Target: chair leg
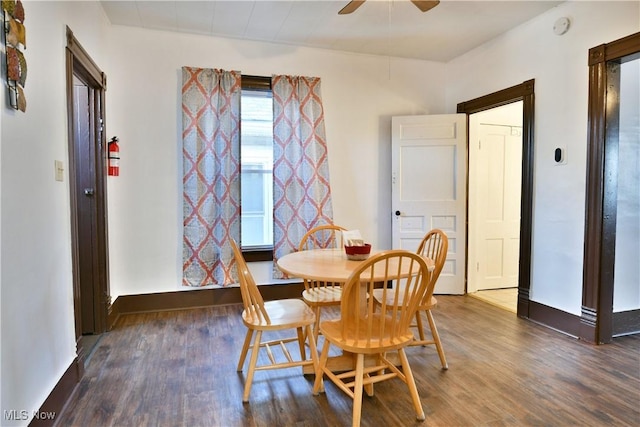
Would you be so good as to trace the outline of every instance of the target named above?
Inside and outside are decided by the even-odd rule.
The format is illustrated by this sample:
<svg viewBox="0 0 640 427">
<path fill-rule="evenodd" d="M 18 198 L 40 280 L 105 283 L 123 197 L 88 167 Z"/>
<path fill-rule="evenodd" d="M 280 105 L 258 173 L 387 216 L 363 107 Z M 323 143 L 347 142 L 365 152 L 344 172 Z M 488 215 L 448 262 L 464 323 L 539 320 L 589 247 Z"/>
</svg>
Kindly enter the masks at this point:
<svg viewBox="0 0 640 427">
<path fill-rule="evenodd" d="M 367 395 L 367 396 L 372 397 L 374 396 L 374 384 L 372 383 L 368 383 L 363 385 L 364 390 Z M 364 378 L 368 379 L 366 380 L 370 379 L 370 375 L 368 374 L 364 374 Z"/>
<path fill-rule="evenodd" d="M 238 365 L 237 367 L 237 371 L 240 372 L 242 371 L 243 367 L 253 334 L 253 330 L 251 329 L 247 329 L 247 332 L 243 346 L 239 359 Z"/>
<path fill-rule="evenodd" d="M 314 372 L 318 372 L 319 362 L 318 358 L 319 358 L 317 351 L 316 342 L 316 341 L 311 338 L 312 336 L 312 332 L 311 327 L 312 326 L 308 325 L 305 328 L 307 338 L 308 337 L 310 337 L 309 342 L 310 352 L 310 356 L 313 363 L 314 371 Z M 304 347 L 304 342 L 303 344 L 303 349 Z"/>
<path fill-rule="evenodd" d="M 314 309 L 316 317 L 316 319 L 313 328 L 313 338 L 317 344 L 318 340 L 319 333 L 320 315 L 320 306 L 315 306 Z"/>
<path fill-rule="evenodd" d="M 364 384 L 364 389 L 367 394 L 370 398 L 374 396 L 374 383 Z M 386 357 L 386 353 L 381 353 L 383 354 L 378 354 L 376 357 L 376 364 L 380 366 L 381 366 L 385 363 L 381 360 Z M 379 370 L 378 370 L 375 375 L 384 375 L 384 374 L 386 370 L 387 369 L 383 368 Z M 365 378 L 369 379 L 371 378 L 370 374 L 365 374 Z M 375 306 L 375 301 L 374 304 Z"/>
<path fill-rule="evenodd" d="M 403 348 L 398 349 L 398 354 L 402 365 L 402 369 L 405 376 L 406 381 L 416 412 L 416 418 L 419 420 L 425 420 L 425 416 L 420 399 L 415 382 L 406 354 Z"/>
<path fill-rule="evenodd" d="M 386 351 L 385 353 L 379 354 L 377 357 L 377 365 L 382 366 L 384 365 L 384 363 L 381 359 L 386 358 Z M 381 367 L 383 368 L 379 370 L 376 375 L 384 375 L 386 371 L 386 369 L 385 367 Z"/>
<path fill-rule="evenodd" d="M 445 371 L 448 367 L 442 345 L 433 316 L 430 310 L 426 310 L 427 318 L 428 319 L 431 331 L 439 356 L 442 366 Z"/>
<path fill-rule="evenodd" d="M 363 392 L 363 387 L 364 365 L 364 354 L 359 353 L 361 354 L 357 354 L 355 374 L 353 413 L 352 427 L 360 427 Z"/>
<path fill-rule="evenodd" d="M 421 316 L 421 310 L 417 310 L 415 315 L 420 341 L 425 341 L 424 331 Z"/>
<path fill-rule="evenodd" d="M 298 340 L 299 348 L 301 359 L 302 361 L 306 360 L 306 352 L 305 347 L 306 335 L 302 327 L 297 327 L 299 328 L 296 328 Z M 305 330 L 306 332 L 306 327 Z"/>
<path fill-rule="evenodd" d="M 260 344 L 262 335 L 262 331 L 258 330 L 255 337 L 250 360 L 248 373 L 247 376 L 243 396 L 243 402 L 248 402 L 249 398 L 249 395 L 252 383 L 258 356 L 260 348 Z"/>
<path fill-rule="evenodd" d="M 323 380 L 324 370 L 326 366 L 330 344 L 329 340 L 325 340 L 319 362 L 315 373 L 316 377 L 314 383 L 313 394 L 316 395 L 320 392 L 324 392 L 324 387 Z"/>
</svg>

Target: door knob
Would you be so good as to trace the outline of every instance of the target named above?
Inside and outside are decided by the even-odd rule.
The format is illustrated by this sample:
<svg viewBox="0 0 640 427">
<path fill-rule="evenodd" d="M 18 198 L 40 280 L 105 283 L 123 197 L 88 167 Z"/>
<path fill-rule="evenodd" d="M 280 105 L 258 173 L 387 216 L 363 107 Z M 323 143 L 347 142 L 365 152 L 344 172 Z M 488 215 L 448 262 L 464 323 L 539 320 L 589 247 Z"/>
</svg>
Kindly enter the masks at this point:
<svg viewBox="0 0 640 427">
<path fill-rule="evenodd" d="M 396 216 L 400 216 L 401 214 L 402 213 L 398 210 L 394 212 L 396 213 L 395 214 Z"/>
<path fill-rule="evenodd" d="M 84 194 L 87 196 L 93 196 L 94 194 L 94 189 L 92 188 L 85 188 L 84 190 Z"/>
</svg>

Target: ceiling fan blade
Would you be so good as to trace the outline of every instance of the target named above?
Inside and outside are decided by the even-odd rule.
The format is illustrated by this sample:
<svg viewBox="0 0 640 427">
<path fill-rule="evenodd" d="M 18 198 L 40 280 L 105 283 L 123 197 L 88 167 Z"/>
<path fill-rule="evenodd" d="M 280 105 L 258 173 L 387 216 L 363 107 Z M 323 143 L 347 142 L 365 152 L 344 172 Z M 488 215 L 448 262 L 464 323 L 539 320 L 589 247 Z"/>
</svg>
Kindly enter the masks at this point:
<svg viewBox="0 0 640 427">
<path fill-rule="evenodd" d="M 438 0 L 431 1 L 425 0 L 411 0 L 414 5 L 419 8 L 422 12 L 426 12 L 438 5 L 441 2 Z"/>
<path fill-rule="evenodd" d="M 363 4 L 366 0 L 352 0 L 343 8 L 337 13 L 340 14 L 349 14 L 353 12 Z"/>
</svg>

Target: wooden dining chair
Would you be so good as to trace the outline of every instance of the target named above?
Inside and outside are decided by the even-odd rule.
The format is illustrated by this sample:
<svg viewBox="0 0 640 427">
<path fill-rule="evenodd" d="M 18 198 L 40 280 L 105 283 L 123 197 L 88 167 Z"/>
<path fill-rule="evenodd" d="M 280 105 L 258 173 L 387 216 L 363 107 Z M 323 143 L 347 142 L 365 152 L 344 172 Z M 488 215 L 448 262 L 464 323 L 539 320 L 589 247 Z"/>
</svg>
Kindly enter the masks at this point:
<svg viewBox="0 0 640 427">
<path fill-rule="evenodd" d="M 325 339 L 314 384 L 314 395 L 324 390 L 323 375 L 325 375 L 343 391 L 354 400 L 352 426 L 360 426 L 363 389 L 372 397 L 374 383 L 397 377 L 407 384 L 418 420 L 424 420 L 425 416 L 410 366 L 404 350 L 414 339 L 410 324 L 419 305 L 426 295 L 431 274 L 424 258 L 415 253 L 404 250 L 392 250 L 377 254 L 364 261 L 351 275 L 343 287 L 339 319 L 320 322 L 320 329 Z M 334 373 L 327 366 L 330 345 L 336 346 L 347 352 L 353 353 L 355 358 L 355 369 L 341 373 Z M 377 309 L 370 296 L 381 281 L 393 283 L 393 288 L 383 288 L 383 297 Z M 400 368 L 390 359 L 390 353 L 396 351 L 399 358 Z M 365 355 L 372 359 L 365 368 Z M 399 286 L 399 282 L 407 282 L 408 286 Z"/>
<path fill-rule="evenodd" d="M 305 288 L 302 294 L 303 300 L 314 310 L 316 317 L 316 321 L 313 329 L 314 339 L 317 341 L 319 330 L 319 325 L 321 314 L 321 307 L 340 305 L 342 287 L 342 283 L 336 283 L 316 280 L 304 279 L 303 283 Z M 330 224 L 315 227 L 308 231 L 302 238 L 298 248 L 299 251 L 315 249 L 344 248 L 344 243 L 341 231 L 347 230 L 340 226 Z"/>
<path fill-rule="evenodd" d="M 280 369 L 301 366 L 313 365 L 315 371 L 318 367 L 318 357 L 315 342 L 312 338 L 311 328 L 315 321 L 315 315 L 308 305 L 298 299 L 289 299 L 270 301 L 264 301 L 252 275 L 236 242 L 231 238 L 231 244 L 236 262 L 244 308 L 242 315 L 243 322 L 247 328 L 247 332 L 239 360 L 237 370 L 241 372 L 250 347 L 251 353 L 243 396 L 243 403 L 248 401 L 255 370 Z M 268 341 L 262 341 L 263 332 L 281 331 L 290 329 L 298 331 L 296 337 L 278 338 Z M 297 340 L 300 353 L 300 359 L 293 358 L 286 344 Z M 261 365 L 257 365 L 260 349 L 265 349 L 270 363 Z M 306 357 L 305 337 L 311 337 L 308 341 L 310 352 L 310 360 Z M 275 354 L 278 347 L 282 353 L 286 361 L 276 359 Z"/>
<path fill-rule="evenodd" d="M 435 345 L 441 362 L 442 368 L 446 370 L 448 366 L 440 338 L 433 315 L 431 310 L 437 305 L 437 300 L 433 295 L 433 290 L 445 263 L 448 249 L 448 239 L 446 234 L 440 229 L 433 229 L 426 234 L 417 249 L 417 253 L 433 260 L 435 267 L 431 279 L 432 283 L 430 284 L 431 290 L 426 294 L 415 315 L 415 322 L 410 326 L 418 329 L 417 330 L 418 335 L 410 345 L 417 346 Z M 426 339 L 422 319 L 423 311 L 427 319 L 431 333 L 431 339 Z M 377 304 L 382 298 L 382 289 L 377 289 L 372 293 Z"/>
</svg>

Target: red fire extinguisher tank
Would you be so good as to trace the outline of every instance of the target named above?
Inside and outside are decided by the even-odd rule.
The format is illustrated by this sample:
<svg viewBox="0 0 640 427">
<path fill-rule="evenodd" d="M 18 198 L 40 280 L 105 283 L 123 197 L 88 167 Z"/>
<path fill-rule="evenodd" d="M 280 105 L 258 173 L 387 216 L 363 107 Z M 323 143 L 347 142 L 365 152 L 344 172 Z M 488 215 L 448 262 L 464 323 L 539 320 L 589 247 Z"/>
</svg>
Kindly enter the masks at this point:
<svg viewBox="0 0 640 427">
<path fill-rule="evenodd" d="M 120 158 L 119 151 L 118 138 L 114 136 L 108 143 L 108 176 L 119 176 L 119 162 Z"/>
</svg>

